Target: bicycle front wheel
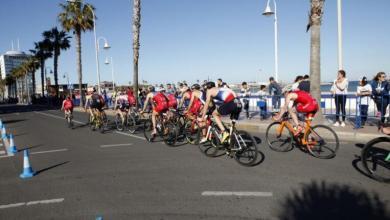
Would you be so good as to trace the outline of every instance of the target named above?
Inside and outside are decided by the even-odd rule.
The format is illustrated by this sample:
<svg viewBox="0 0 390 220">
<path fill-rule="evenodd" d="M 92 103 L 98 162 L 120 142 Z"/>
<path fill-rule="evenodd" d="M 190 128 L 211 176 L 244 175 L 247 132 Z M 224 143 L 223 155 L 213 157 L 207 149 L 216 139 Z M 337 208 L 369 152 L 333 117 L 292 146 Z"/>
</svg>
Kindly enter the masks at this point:
<svg viewBox="0 0 390 220">
<path fill-rule="evenodd" d="M 193 145 L 197 145 L 199 143 L 201 135 L 200 134 L 198 131 L 199 127 L 199 125 L 189 120 L 187 120 L 184 129 L 184 134 L 187 141 L 189 143 Z"/>
<path fill-rule="evenodd" d="M 368 142 L 363 149 L 361 153 L 361 156 L 363 167 L 373 178 L 379 181 L 390 183 L 390 137 L 378 137 Z"/>
<path fill-rule="evenodd" d="M 127 128 L 130 133 L 134 134 L 136 132 L 137 128 L 136 120 L 133 114 L 129 114 L 127 117 Z"/>
<path fill-rule="evenodd" d="M 102 114 L 101 116 L 101 120 L 100 124 L 101 122 L 100 129 L 101 133 L 104 133 L 107 129 L 108 131 L 108 119 L 106 115 L 107 114 Z"/>
<path fill-rule="evenodd" d="M 178 136 L 178 130 L 179 130 L 177 126 L 173 123 L 171 122 L 167 122 L 169 123 L 166 123 L 162 130 L 163 134 L 163 139 L 165 144 L 169 146 L 173 146 L 176 144 Z"/>
<path fill-rule="evenodd" d="M 305 137 L 306 146 L 310 154 L 315 157 L 323 159 L 329 159 L 335 157 L 339 147 L 339 140 L 337 134 L 330 127 L 323 125 L 316 125 L 309 130 Z"/>
<path fill-rule="evenodd" d="M 287 152 L 293 149 L 293 137 L 289 130 L 285 127 L 281 127 L 281 122 L 273 122 L 267 127 L 266 132 L 266 142 L 271 149 L 278 152 Z"/>
<path fill-rule="evenodd" d="M 116 130 L 117 129 L 119 131 L 123 131 L 124 129 L 124 124 L 121 116 L 118 112 L 115 117 Z"/>
<path fill-rule="evenodd" d="M 150 120 L 146 120 L 144 121 L 143 130 L 144 135 L 145 139 L 149 142 L 152 142 L 154 137 L 153 138 L 151 134 L 153 131 L 153 124 L 151 118 Z"/>
<path fill-rule="evenodd" d="M 232 148 L 235 149 L 240 149 L 234 153 L 234 158 L 240 165 L 246 166 L 250 166 L 254 165 L 257 159 L 258 155 L 258 150 L 256 142 L 252 136 L 248 132 L 244 131 L 239 131 L 231 137 L 232 144 Z"/>
</svg>

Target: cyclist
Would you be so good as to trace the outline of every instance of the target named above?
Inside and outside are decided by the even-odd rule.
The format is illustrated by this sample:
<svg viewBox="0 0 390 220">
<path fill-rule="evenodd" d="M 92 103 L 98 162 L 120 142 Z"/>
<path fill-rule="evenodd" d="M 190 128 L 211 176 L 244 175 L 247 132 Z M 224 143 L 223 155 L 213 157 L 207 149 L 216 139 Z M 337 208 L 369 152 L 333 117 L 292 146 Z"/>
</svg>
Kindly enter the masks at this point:
<svg viewBox="0 0 390 220">
<path fill-rule="evenodd" d="M 241 102 L 237 98 L 236 93 L 232 90 L 228 88 L 223 87 L 217 88 L 216 87 L 214 82 L 207 82 L 207 90 L 206 101 L 203 108 L 201 116 L 202 120 L 204 120 L 209 109 L 209 105 L 213 100 L 217 107 L 212 113 L 213 116 L 222 134 L 221 142 L 223 143 L 229 137 L 229 133 L 228 133 L 223 125 L 221 120 L 221 116 L 227 115 L 231 114 L 231 119 L 237 120 L 242 108 Z"/>
<path fill-rule="evenodd" d="M 72 116 L 73 110 L 74 105 L 72 100 L 69 94 L 63 102 L 62 105 L 61 110 L 64 110 L 65 115 L 65 119 L 67 115 Z"/>
<path fill-rule="evenodd" d="M 179 108 L 182 108 L 184 104 L 184 107 L 187 107 L 191 98 L 191 96 L 192 92 L 190 88 L 186 87 L 183 87 L 181 95 L 181 99 L 180 101 Z"/>
<path fill-rule="evenodd" d="M 154 87 L 150 86 L 148 89 L 148 93 L 146 97 L 142 111 L 139 113 L 143 114 L 145 112 L 146 108 L 148 105 L 148 103 L 151 103 L 153 109 L 152 113 L 152 117 L 153 131 L 151 134 L 152 138 L 157 134 L 156 125 L 156 117 L 161 114 L 166 112 L 168 109 L 168 98 L 161 92 L 156 92 Z"/>
<path fill-rule="evenodd" d="M 295 131 L 294 136 L 299 135 L 303 129 L 299 122 L 298 118 L 297 113 L 306 113 L 306 114 L 310 113 L 314 115 L 318 110 L 318 105 L 316 100 L 309 93 L 300 90 L 296 91 L 292 91 L 292 86 L 288 85 L 283 89 L 282 93 L 285 94 L 285 102 L 279 113 L 272 118 L 278 122 L 282 117 L 284 113 L 288 111 L 293 121 L 294 125 L 294 129 Z M 293 106 L 290 108 L 288 108 L 290 102 L 293 102 Z"/>
<path fill-rule="evenodd" d="M 122 124 L 125 120 L 125 115 L 122 113 L 126 113 L 129 109 L 128 93 L 127 95 L 125 92 L 126 91 L 121 91 L 116 97 L 114 109 L 116 109 L 117 113 L 119 113 L 121 117 L 122 121 Z"/>
<path fill-rule="evenodd" d="M 104 99 L 100 94 L 98 94 L 95 88 L 93 88 L 93 92 L 91 96 L 91 102 L 90 107 L 92 111 L 93 115 L 97 115 L 99 117 L 102 115 L 100 114 L 104 114 L 103 108 L 105 104 Z"/>
<path fill-rule="evenodd" d="M 89 118 L 90 120 L 93 116 L 93 113 L 91 107 L 90 108 L 92 101 L 91 97 L 92 95 L 89 91 L 86 96 L 86 100 L 84 108 L 86 113 L 87 111 L 90 117 Z"/>
<path fill-rule="evenodd" d="M 191 88 L 192 92 L 191 93 L 190 101 L 187 108 L 186 112 L 185 112 L 190 119 L 192 119 L 197 116 L 198 116 L 202 107 L 205 102 L 203 92 L 199 90 L 201 89 L 201 88 L 199 84 L 194 84 Z"/>
<path fill-rule="evenodd" d="M 127 91 L 127 96 L 129 107 L 134 107 L 136 104 L 136 99 L 132 88 L 129 87 Z"/>
</svg>

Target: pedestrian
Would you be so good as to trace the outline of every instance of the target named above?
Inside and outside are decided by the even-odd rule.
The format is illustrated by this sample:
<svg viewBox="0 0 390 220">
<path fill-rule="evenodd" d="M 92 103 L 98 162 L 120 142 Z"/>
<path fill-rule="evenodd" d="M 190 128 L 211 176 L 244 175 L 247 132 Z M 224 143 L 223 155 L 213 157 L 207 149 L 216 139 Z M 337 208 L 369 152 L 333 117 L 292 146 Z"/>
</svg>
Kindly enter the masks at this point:
<svg viewBox="0 0 390 220">
<path fill-rule="evenodd" d="M 246 114 L 246 118 L 249 119 L 251 118 L 249 114 L 249 100 L 251 93 L 249 88 L 246 82 L 243 82 L 242 85 L 241 92 L 240 96 L 244 99 L 242 99 L 244 104 L 244 109 Z"/>
<path fill-rule="evenodd" d="M 304 77 L 300 75 L 298 75 L 294 81 L 293 85 L 292 86 L 292 91 L 296 91 L 299 90 L 299 85 L 304 79 Z"/>
<path fill-rule="evenodd" d="M 370 84 L 368 82 L 366 77 L 365 76 L 359 81 L 359 85 L 357 88 L 357 105 L 358 109 L 357 110 L 357 114 L 355 126 L 356 129 L 360 128 L 364 126 L 367 119 L 368 106 L 371 100 L 372 88 Z"/>
<path fill-rule="evenodd" d="M 308 93 L 310 93 L 310 82 L 309 75 L 305 75 L 303 78 L 303 80 L 299 83 L 298 88 L 299 90 L 304 91 Z"/>
<path fill-rule="evenodd" d="M 229 88 L 229 87 L 226 82 L 223 82 L 223 81 L 220 77 L 217 81 L 217 87 L 220 88 Z"/>
<path fill-rule="evenodd" d="M 266 91 L 266 85 L 262 85 L 261 84 L 260 89 L 256 95 L 259 96 L 259 100 L 257 104 L 259 106 L 260 112 L 260 119 L 263 120 L 267 118 L 267 95 L 268 95 Z"/>
<path fill-rule="evenodd" d="M 346 107 L 346 103 L 348 88 L 348 81 L 346 77 L 346 72 L 343 70 L 339 70 L 337 75 L 337 79 L 334 82 L 331 88 L 331 92 L 333 95 L 335 99 L 336 109 L 336 116 L 334 126 L 338 127 L 339 126 L 345 127 L 346 110 L 345 105 Z M 340 110 L 342 113 L 342 120 L 340 123 Z"/>
<path fill-rule="evenodd" d="M 374 78 L 372 81 L 371 85 L 372 89 L 372 93 L 378 112 L 378 116 L 382 117 L 381 118 L 381 119 L 382 124 L 385 120 L 386 111 L 387 107 L 389 104 L 389 84 L 386 79 L 386 74 L 383 72 L 379 72 Z"/>
<path fill-rule="evenodd" d="M 280 83 L 277 83 L 273 77 L 270 77 L 269 80 L 270 84 L 269 85 L 269 93 L 272 97 L 272 103 L 273 111 L 279 111 L 280 107 L 280 103 L 282 92 L 281 88 L 279 84 Z"/>
</svg>

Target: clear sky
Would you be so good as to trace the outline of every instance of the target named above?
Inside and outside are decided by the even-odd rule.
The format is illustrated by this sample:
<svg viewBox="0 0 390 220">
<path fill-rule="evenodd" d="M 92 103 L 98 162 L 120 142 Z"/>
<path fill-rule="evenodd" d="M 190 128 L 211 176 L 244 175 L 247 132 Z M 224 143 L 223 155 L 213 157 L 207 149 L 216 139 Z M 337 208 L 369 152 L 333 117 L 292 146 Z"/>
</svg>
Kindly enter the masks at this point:
<svg viewBox="0 0 390 220">
<path fill-rule="evenodd" d="M 140 64 L 139 69 L 140 80 L 156 83 L 183 80 L 193 82 L 197 79 L 220 78 L 232 83 L 257 80 L 265 81 L 274 71 L 274 39 L 273 18 L 261 16 L 266 4 L 265 0 L 142 0 Z M 379 71 L 390 73 L 390 20 L 387 15 L 390 8 L 390 0 L 343 0 L 344 66 L 348 79 L 355 80 L 365 75 L 370 78 Z M 132 81 L 132 35 L 131 30 L 132 0 L 88 0 L 96 7 L 97 23 L 97 35 L 106 37 L 113 48 L 108 51 L 100 51 L 101 80 L 111 80 L 111 67 L 104 64 L 105 56 L 113 56 L 116 79 L 121 85 Z M 60 9 L 58 5 L 66 0 L 2 0 L 0 11 L 0 54 L 11 49 L 11 41 L 19 38 L 22 51 L 27 51 L 33 47 L 33 42 L 41 40 L 41 33 L 59 24 L 57 18 Z M 279 74 L 282 81 L 292 81 L 297 74 L 306 74 L 309 70 L 309 56 L 310 34 L 304 31 L 308 20 L 309 0 L 277 0 L 279 25 Z M 337 27 L 336 0 L 326 0 L 321 36 L 322 76 L 323 81 L 330 81 L 334 79 L 337 71 Z M 82 36 L 83 68 L 84 78 L 87 83 L 97 83 L 94 43 L 92 31 Z M 59 63 L 59 74 L 69 73 L 72 82 L 77 82 L 76 63 L 76 55 L 72 38 L 72 48 L 62 52 Z M 53 67 L 53 60 L 47 60 L 47 66 Z"/>
</svg>

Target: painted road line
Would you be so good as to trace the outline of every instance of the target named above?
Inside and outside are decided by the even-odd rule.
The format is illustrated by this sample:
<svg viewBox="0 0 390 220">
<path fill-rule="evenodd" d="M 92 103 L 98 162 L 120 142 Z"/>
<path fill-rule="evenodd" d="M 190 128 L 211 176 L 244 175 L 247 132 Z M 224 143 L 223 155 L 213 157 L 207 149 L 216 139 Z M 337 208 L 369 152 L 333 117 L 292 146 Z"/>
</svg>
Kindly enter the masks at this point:
<svg viewBox="0 0 390 220">
<path fill-rule="evenodd" d="M 36 154 L 52 153 L 57 152 L 68 151 L 68 149 L 64 148 L 62 149 L 53 150 L 45 151 L 31 152 L 30 153 L 31 155 Z"/>
<path fill-rule="evenodd" d="M 15 155 L 2 155 L 1 157 L 0 155 L 0 160 L 2 158 L 6 158 L 14 156 Z"/>
<path fill-rule="evenodd" d="M 65 120 L 64 117 L 61 117 L 56 115 L 50 114 L 40 112 L 36 112 L 34 113 L 39 114 L 55 118 L 63 120 Z M 75 120 L 71 120 L 75 123 L 80 124 L 85 124 L 85 123 Z"/>
<path fill-rule="evenodd" d="M 132 137 L 137 138 L 143 140 L 147 140 L 143 137 L 142 137 L 135 135 L 122 132 L 116 131 L 115 132 L 115 133 L 123 135 Z"/>
<path fill-rule="evenodd" d="M 123 146 L 130 146 L 134 145 L 131 143 L 126 143 L 128 144 L 116 144 L 106 145 L 102 145 L 99 147 L 104 148 L 116 147 Z"/>
<path fill-rule="evenodd" d="M 38 201 L 34 201 L 18 203 L 4 205 L 0 205 L 0 209 L 14 208 L 17 207 L 24 206 L 24 205 L 28 206 L 40 204 L 47 204 L 56 203 L 60 203 L 64 201 L 64 198 L 57 198 L 59 199 L 42 200 Z"/>
<path fill-rule="evenodd" d="M 272 197 L 274 193 L 270 192 L 246 192 L 244 191 L 240 192 L 222 191 L 205 191 L 200 195 L 205 196 L 238 196 L 255 197 Z"/>
<path fill-rule="evenodd" d="M 44 204 L 59 203 L 64 201 L 64 198 L 60 198 L 58 199 L 45 200 L 35 201 L 31 201 L 26 203 L 27 206 L 40 204 Z"/>
</svg>

